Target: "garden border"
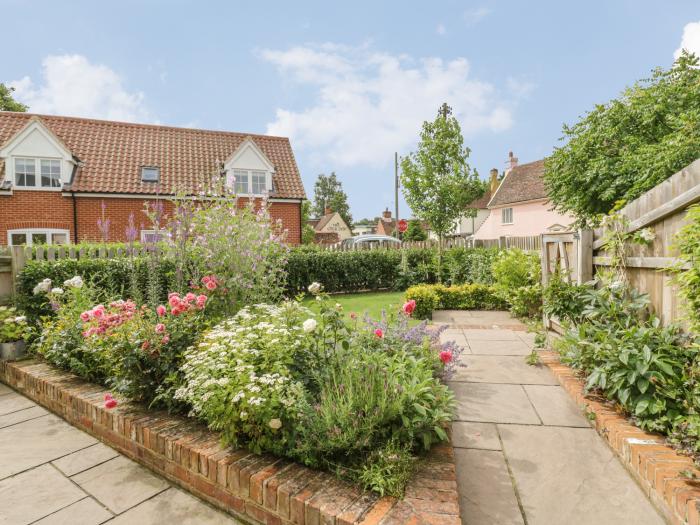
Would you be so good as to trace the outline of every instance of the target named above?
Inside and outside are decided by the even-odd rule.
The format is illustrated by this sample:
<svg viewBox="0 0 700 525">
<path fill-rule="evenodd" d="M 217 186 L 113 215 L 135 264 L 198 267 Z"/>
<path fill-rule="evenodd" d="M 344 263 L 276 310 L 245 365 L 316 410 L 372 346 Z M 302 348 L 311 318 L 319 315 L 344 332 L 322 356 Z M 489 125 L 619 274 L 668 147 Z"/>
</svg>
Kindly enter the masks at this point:
<svg viewBox="0 0 700 525">
<path fill-rule="evenodd" d="M 560 383 L 579 406 L 595 416 L 594 423 L 595 429 L 606 441 L 625 467 L 633 476 L 652 503 L 662 514 L 670 524 L 700 525 L 700 484 L 691 481 L 680 473 L 683 471 L 691 471 L 700 477 L 700 472 L 690 457 L 681 455 L 672 447 L 666 444 L 663 436 L 646 432 L 635 426 L 609 402 L 602 402 L 586 396 L 584 392 L 585 383 L 579 376 L 575 370 L 561 363 L 558 352 L 550 351 L 540 351 L 539 355 L 542 362 L 551 369 Z"/>
<path fill-rule="evenodd" d="M 244 521 L 269 525 L 293 524 L 298 525 L 397 525 L 402 524 L 461 525 L 453 449 L 449 443 L 434 446 L 409 483 L 403 500 L 366 493 L 326 472 L 319 472 L 284 459 L 223 447 L 217 434 L 196 421 L 152 410 L 124 401 L 111 411 L 104 407 L 105 387 L 86 382 L 74 375 L 37 360 L 15 362 L 0 361 L 0 380 L 81 429 L 188 491 Z"/>
</svg>

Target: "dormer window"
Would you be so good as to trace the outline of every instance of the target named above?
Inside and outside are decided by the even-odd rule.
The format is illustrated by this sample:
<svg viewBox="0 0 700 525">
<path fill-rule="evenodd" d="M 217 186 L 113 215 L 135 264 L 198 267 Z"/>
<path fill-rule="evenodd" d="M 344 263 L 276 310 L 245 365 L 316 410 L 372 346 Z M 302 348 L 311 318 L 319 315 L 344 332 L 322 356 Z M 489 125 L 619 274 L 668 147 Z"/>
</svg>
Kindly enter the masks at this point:
<svg viewBox="0 0 700 525">
<path fill-rule="evenodd" d="M 160 172 L 160 168 L 151 166 L 143 166 L 141 169 L 141 178 L 142 182 L 159 182 Z"/>
<path fill-rule="evenodd" d="M 21 157 L 14 158 L 15 185 L 19 188 L 60 188 L 61 184 L 61 160 L 57 159 L 45 159 Z"/>
<path fill-rule="evenodd" d="M 268 174 L 266 171 L 256 170 L 233 169 L 233 173 L 235 180 L 234 188 L 237 195 L 250 195 L 261 196 L 268 192 Z"/>
</svg>

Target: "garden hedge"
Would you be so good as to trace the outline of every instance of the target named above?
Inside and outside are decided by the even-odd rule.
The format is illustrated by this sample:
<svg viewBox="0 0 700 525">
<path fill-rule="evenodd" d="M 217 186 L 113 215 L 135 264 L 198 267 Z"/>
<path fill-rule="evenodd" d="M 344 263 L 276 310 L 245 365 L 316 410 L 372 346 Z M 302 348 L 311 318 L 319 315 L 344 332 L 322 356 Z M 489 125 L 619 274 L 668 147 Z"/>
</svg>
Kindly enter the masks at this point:
<svg viewBox="0 0 700 525">
<path fill-rule="evenodd" d="M 438 284 L 434 285 L 421 285 L 410 287 L 406 292 L 406 300 L 416 300 L 416 307 L 414 311 L 414 317 L 422 319 L 431 319 L 433 311 L 437 309 L 458 310 L 498 310 L 505 309 L 506 305 L 504 301 L 498 297 L 495 290 L 492 286 L 480 284 L 469 284 L 449 286 Z"/>
</svg>

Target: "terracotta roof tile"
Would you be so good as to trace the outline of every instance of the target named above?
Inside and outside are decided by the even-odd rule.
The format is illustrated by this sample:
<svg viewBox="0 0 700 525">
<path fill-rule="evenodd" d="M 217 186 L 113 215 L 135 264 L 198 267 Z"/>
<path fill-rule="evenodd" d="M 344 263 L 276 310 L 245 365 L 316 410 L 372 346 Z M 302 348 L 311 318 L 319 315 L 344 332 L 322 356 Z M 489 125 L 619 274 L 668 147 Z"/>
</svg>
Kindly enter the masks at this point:
<svg viewBox="0 0 700 525">
<path fill-rule="evenodd" d="M 525 201 L 547 198 L 543 180 L 544 168 L 544 160 L 539 160 L 533 162 L 516 166 L 507 173 L 488 205 L 489 207 L 498 206 Z"/>
<path fill-rule="evenodd" d="M 279 198 L 305 198 L 305 192 L 296 162 L 288 138 L 249 134 L 97 120 L 71 117 L 39 115 L 24 113 L 0 112 L 0 145 L 4 144 L 25 126 L 32 117 L 37 117 L 84 163 L 70 189 L 81 192 L 129 193 L 144 194 L 173 194 L 180 190 L 197 191 L 202 182 L 217 171 L 217 162 L 223 162 L 236 150 L 246 137 L 250 137 L 274 165 L 273 193 L 269 196 Z M 140 171 L 141 166 L 160 166 L 160 184 L 142 183 Z"/>
<path fill-rule="evenodd" d="M 486 190 L 482 196 L 476 199 L 469 204 L 466 208 L 473 209 L 487 209 L 490 200 L 492 195 L 490 190 Z"/>
</svg>

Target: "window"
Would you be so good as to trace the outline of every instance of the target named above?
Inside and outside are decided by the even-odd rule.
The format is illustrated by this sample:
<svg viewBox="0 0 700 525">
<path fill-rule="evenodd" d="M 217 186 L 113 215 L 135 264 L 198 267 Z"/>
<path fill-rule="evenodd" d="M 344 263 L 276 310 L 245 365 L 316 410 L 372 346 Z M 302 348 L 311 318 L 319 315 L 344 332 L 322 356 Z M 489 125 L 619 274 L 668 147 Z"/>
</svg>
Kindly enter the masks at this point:
<svg viewBox="0 0 700 525">
<path fill-rule="evenodd" d="M 233 174 L 235 179 L 234 188 L 235 193 L 239 195 L 262 195 L 267 192 L 267 172 L 263 171 L 234 169 Z"/>
<path fill-rule="evenodd" d="M 15 184 L 17 187 L 30 188 L 61 188 L 61 159 L 16 158 L 14 159 L 15 171 Z"/>
<path fill-rule="evenodd" d="M 9 246 L 16 246 L 25 245 L 29 246 L 42 244 L 55 245 L 63 245 L 69 243 L 69 230 L 45 229 L 36 228 L 38 229 L 12 230 L 8 231 Z"/>
<path fill-rule="evenodd" d="M 502 211 L 502 224 L 512 224 L 513 222 L 513 208 L 503 208 Z"/>
<path fill-rule="evenodd" d="M 140 234 L 140 238 L 142 243 L 152 243 L 159 242 L 163 237 L 164 233 L 161 231 L 160 233 L 156 234 L 155 230 L 141 230 Z"/>
<path fill-rule="evenodd" d="M 149 167 L 145 166 L 141 168 L 141 178 L 142 182 L 158 182 L 159 180 L 160 171 L 159 167 Z"/>
</svg>

